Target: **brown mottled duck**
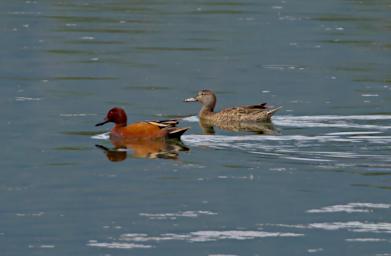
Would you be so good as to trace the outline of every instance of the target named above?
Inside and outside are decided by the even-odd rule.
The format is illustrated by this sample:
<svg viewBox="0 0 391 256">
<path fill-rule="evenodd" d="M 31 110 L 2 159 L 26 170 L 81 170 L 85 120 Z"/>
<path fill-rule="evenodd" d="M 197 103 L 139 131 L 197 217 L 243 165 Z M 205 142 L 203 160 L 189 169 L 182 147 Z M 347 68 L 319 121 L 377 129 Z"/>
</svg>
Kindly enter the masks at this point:
<svg viewBox="0 0 391 256">
<path fill-rule="evenodd" d="M 206 120 L 211 123 L 218 125 L 219 123 L 236 122 L 270 122 L 273 114 L 278 111 L 282 107 L 268 107 L 265 103 L 253 105 L 242 106 L 224 109 L 218 112 L 214 112 L 216 104 L 216 97 L 214 93 L 210 90 L 203 90 L 199 91 L 196 97 L 185 99 L 185 102 L 199 102 L 203 105 L 198 115 L 201 120 Z"/>
</svg>

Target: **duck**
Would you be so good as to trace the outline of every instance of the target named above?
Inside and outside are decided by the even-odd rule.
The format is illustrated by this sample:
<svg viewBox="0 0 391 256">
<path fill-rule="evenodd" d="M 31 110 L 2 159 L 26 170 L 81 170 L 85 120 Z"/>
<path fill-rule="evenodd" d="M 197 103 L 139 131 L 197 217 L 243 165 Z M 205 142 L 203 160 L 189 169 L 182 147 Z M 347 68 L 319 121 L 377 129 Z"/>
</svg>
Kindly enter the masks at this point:
<svg viewBox="0 0 391 256">
<path fill-rule="evenodd" d="M 204 89 L 198 92 L 197 96 L 183 100 L 186 102 L 198 102 L 202 104 L 202 107 L 198 115 L 200 120 L 215 124 L 233 122 L 270 122 L 273 114 L 278 111 L 282 107 L 271 107 L 267 106 L 267 103 L 235 107 L 223 109 L 218 112 L 214 112 L 216 104 L 217 99 L 215 94 L 212 90 Z"/>
<path fill-rule="evenodd" d="M 119 107 L 115 107 L 110 109 L 102 122 L 96 124 L 95 126 L 101 126 L 107 123 L 111 122 L 116 125 L 111 129 L 110 139 L 115 139 L 122 140 L 127 139 L 131 140 L 160 139 L 180 139 L 181 135 L 185 133 L 190 127 L 181 128 L 176 126 L 178 123 L 178 121 L 173 119 L 168 120 L 152 121 L 143 121 L 130 124 L 127 124 L 127 117 L 126 113 L 124 109 Z"/>
</svg>

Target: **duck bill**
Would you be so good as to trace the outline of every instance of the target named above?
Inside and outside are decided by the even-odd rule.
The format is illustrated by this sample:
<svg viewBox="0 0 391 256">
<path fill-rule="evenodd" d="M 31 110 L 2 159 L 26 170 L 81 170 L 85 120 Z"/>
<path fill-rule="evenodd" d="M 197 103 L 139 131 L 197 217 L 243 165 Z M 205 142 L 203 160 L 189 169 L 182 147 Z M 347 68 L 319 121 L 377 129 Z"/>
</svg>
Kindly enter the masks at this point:
<svg viewBox="0 0 391 256">
<path fill-rule="evenodd" d="M 108 119 L 104 119 L 104 121 L 96 124 L 95 126 L 101 126 L 109 122 L 109 120 Z"/>
<path fill-rule="evenodd" d="M 196 98 L 192 97 L 193 98 L 188 98 L 183 101 L 185 102 L 197 102 L 198 100 Z"/>
</svg>

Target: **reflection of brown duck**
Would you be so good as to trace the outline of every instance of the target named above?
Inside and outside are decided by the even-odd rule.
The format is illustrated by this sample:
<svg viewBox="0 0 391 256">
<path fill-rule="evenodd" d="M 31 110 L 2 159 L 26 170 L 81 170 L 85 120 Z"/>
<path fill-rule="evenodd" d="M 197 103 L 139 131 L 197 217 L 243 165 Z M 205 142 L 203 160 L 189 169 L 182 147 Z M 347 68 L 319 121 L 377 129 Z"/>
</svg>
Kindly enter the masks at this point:
<svg viewBox="0 0 391 256">
<path fill-rule="evenodd" d="M 107 157 L 110 161 L 121 161 L 127 158 L 127 152 L 131 151 L 133 157 L 140 158 L 154 158 L 177 159 L 180 151 L 188 151 L 189 149 L 183 145 L 181 141 L 176 139 L 168 140 L 164 139 L 146 140 L 127 140 L 115 138 L 110 140 L 114 147 L 114 149 L 109 149 L 101 145 L 96 145 L 97 147 L 102 149 L 105 153 Z"/>
<path fill-rule="evenodd" d="M 127 152 L 126 151 L 122 151 L 114 149 L 110 149 L 102 145 L 96 144 L 95 146 L 98 148 L 102 149 L 102 150 L 106 155 L 107 159 L 113 162 L 117 162 L 125 160 L 127 156 Z"/>
<path fill-rule="evenodd" d="M 224 109 L 219 112 L 213 112 L 216 105 L 216 97 L 214 93 L 210 90 L 202 90 L 198 92 L 197 97 L 185 99 L 185 102 L 199 102 L 203 105 L 199 113 L 200 119 L 208 121 L 215 124 L 233 122 L 261 122 L 270 121 L 273 114 L 282 107 L 272 108 L 266 106 L 266 103 L 255 105 L 242 106 L 231 108 Z"/>
<path fill-rule="evenodd" d="M 270 122 L 237 122 L 233 121 L 229 122 L 211 122 L 207 120 L 201 119 L 200 118 L 200 123 L 199 121 L 200 126 L 205 134 L 215 134 L 214 127 L 216 127 L 224 130 L 236 132 L 253 132 L 259 134 L 269 135 L 273 135 L 277 133 L 276 132 L 272 123 Z"/>
</svg>

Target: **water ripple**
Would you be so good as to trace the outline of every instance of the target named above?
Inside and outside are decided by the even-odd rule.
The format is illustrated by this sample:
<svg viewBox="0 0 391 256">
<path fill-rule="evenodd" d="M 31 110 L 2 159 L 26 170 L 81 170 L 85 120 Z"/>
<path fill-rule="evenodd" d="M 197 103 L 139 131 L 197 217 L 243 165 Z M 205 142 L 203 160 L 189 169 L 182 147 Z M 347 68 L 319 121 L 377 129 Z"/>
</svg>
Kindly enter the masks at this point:
<svg viewBox="0 0 391 256">
<path fill-rule="evenodd" d="M 259 226 L 271 226 L 287 228 L 304 229 L 316 229 L 330 231 L 346 230 L 351 232 L 358 233 L 374 233 L 391 234 L 391 223 L 385 222 L 376 222 L 348 221 L 344 222 L 340 221 L 334 222 L 319 222 L 307 224 L 268 224 L 264 225 L 262 224 Z"/>
<path fill-rule="evenodd" d="M 304 234 L 288 232 L 270 232 L 255 230 L 225 230 L 221 231 L 211 230 L 202 230 L 193 232 L 180 234 L 172 233 L 166 233 L 154 236 L 152 236 L 142 233 L 134 233 L 124 234 L 119 237 L 119 242 L 99 242 L 95 240 L 90 240 L 86 246 L 109 248 L 125 249 L 146 248 L 152 248 L 155 246 L 145 243 L 156 243 L 166 241 L 176 241 L 199 242 L 208 242 L 224 240 L 250 240 L 264 238 L 293 237 L 300 237 Z"/>
<path fill-rule="evenodd" d="M 331 213 L 340 212 L 353 213 L 355 212 L 368 213 L 373 211 L 373 209 L 387 209 L 391 208 L 391 204 L 384 204 L 364 203 L 347 203 L 349 204 L 341 205 L 335 205 L 331 206 L 323 207 L 319 209 L 313 209 L 306 211 L 309 213 Z"/>
<path fill-rule="evenodd" d="M 153 220 L 175 220 L 180 217 L 191 218 L 196 218 L 200 216 L 217 215 L 217 213 L 209 211 L 180 211 L 182 212 L 170 213 L 140 213 L 139 215 L 147 218 Z"/>
<path fill-rule="evenodd" d="M 95 241 L 88 241 L 90 242 L 86 245 L 92 247 L 97 247 L 115 249 L 137 249 L 144 248 L 142 249 L 148 248 L 152 248 L 152 246 L 148 245 L 139 244 L 131 243 L 120 243 L 116 242 L 108 243 L 99 243 Z"/>
<path fill-rule="evenodd" d="M 339 128 L 348 128 L 369 129 L 384 130 L 391 129 L 390 125 L 373 125 L 357 123 L 357 121 L 378 121 L 391 120 L 391 115 L 352 115 L 348 116 L 328 115 L 324 115 L 320 116 L 277 116 L 273 118 L 273 123 L 280 126 L 291 127 L 297 127 L 301 128 L 308 127 L 314 128 L 318 127 Z"/>
</svg>

